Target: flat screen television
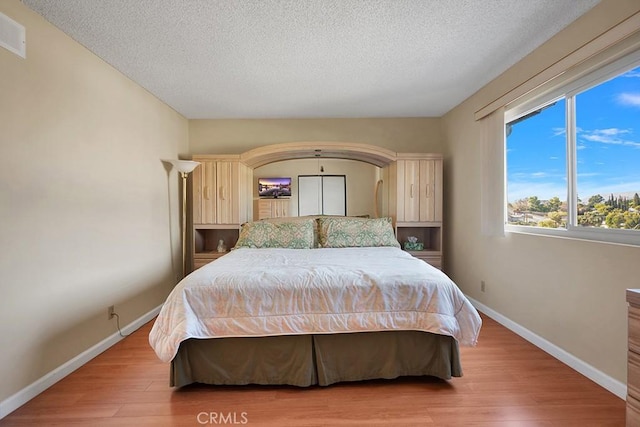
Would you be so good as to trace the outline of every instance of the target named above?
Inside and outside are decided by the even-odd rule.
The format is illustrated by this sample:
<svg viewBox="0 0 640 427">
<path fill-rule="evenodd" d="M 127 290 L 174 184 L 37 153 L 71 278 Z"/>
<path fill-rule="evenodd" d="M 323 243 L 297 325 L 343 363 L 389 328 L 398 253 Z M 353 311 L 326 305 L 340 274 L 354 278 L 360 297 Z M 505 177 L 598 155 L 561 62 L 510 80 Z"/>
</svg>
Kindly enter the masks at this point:
<svg viewBox="0 0 640 427">
<path fill-rule="evenodd" d="M 258 196 L 265 198 L 291 197 L 291 177 L 273 177 L 271 178 L 258 178 Z"/>
</svg>

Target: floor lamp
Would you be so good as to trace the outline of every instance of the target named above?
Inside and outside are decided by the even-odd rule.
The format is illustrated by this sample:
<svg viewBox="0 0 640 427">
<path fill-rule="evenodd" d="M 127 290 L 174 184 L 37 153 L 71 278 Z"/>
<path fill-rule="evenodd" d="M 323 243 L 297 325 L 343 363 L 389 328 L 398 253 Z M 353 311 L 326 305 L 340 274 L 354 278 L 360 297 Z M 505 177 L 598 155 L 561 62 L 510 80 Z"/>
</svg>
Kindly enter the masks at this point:
<svg viewBox="0 0 640 427">
<path fill-rule="evenodd" d="M 180 174 L 182 181 L 182 212 L 181 235 L 182 257 L 182 278 L 186 275 L 187 271 L 186 244 L 186 233 L 187 229 L 186 225 L 187 213 L 187 195 L 186 191 L 187 187 L 187 180 L 188 174 L 192 172 L 200 163 L 198 162 L 186 160 L 167 160 Z"/>
</svg>

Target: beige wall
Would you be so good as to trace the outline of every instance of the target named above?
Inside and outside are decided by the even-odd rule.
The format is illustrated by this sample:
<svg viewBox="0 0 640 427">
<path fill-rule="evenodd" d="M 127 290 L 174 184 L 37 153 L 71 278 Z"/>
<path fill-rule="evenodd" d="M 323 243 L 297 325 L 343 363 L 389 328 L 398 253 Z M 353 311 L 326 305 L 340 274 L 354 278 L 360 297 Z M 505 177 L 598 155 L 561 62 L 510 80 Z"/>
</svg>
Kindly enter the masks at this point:
<svg viewBox="0 0 640 427">
<path fill-rule="evenodd" d="M 640 3 L 636 1 L 604 0 L 590 12 L 445 116 L 443 122 L 446 144 L 447 166 L 445 180 L 446 243 L 445 248 L 446 270 L 459 285 L 465 293 L 617 380 L 626 382 L 626 317 L 625 288 L 637 286 L 637 264 L 640 257 L 640 248 L 510 233 L 505 238 L 490 238 L 481 236 L 479 211 L 480 201 L 480 124 L 474 121 L 474 112 L 499 96 L 600 34 L 640 9 Z M 480 292 L 480 280 L 486 281 L 486 293 Z"/>
<path fill-rule="evenodd" d="M 23 59 L 0 47 L 0 318 L 0 402 L 117 331 L 113 320 L 107 320 L 107 306 L 114 304 L 124 326 L 161 304 L 175 280 L 179 267 L 178 177 L 167 173 L 160 159 L 176 157 L 188 149 L 188 125 L 185 119 L 22 5 L 19 0 L 2 0 L 0 11 L 25 26 L 27 34 L 27 58 Z"/>
<path fill-rule="evenodd" d="M 398 152 L 431 152 L 442 153 L 444 141 L 439 118 L 384 118 L 380 119 L 279 119 L 267 120 L 189 120 L 189 147 L 191 154 L 238 154 L 260 146 L 278 143 L 308 141 L 343 141 L 365 143 L 383 147 Z"/>
</svg>

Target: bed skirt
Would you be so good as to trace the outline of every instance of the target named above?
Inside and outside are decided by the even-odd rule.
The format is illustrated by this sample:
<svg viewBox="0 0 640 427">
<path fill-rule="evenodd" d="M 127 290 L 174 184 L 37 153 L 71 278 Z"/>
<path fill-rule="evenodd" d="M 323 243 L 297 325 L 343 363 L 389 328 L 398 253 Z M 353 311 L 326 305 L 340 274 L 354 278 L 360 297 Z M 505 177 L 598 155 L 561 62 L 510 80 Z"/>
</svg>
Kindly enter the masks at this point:
<svg viewBox="0 0 640 427">
<path fill-rule="evenodd" d="M 453 337 L 417 331 L 386 331 L 382 332 L 365 332 L 322 335 L 310 335 L 209 339 L 189 339 L 181 343 L 178 353 L 171 362 L 170 386 L 180 387 L 193 383 L 220 385 L 244 385 L 248 384 L 309 386 L 314 385 L 326 386 L 337 382 L 379 379 L 391 379 L 403 376 L 432 376 L 444 379 L 462 376 L 458 343 Z"/>
</svg>

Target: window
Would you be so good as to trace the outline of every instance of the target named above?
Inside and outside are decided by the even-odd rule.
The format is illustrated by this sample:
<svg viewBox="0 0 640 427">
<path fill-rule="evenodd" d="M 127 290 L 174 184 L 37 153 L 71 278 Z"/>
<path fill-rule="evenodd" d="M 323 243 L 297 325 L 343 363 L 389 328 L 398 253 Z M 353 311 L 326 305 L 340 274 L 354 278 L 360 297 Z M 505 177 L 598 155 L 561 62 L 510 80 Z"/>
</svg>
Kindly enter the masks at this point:
<svg viewBox="0 0 640 427">
<path fill-rule="evenodd" d="M 640 53 L 636 53 L 568 84 L 508 109 L 505 114 L 506 204 L 507 230 L 558 235 L 640 245 Z"/>
<path fill-rule="evenodd" d="M 566 224 L 567 203 L 566 166 L 567 162 L 566 149 L 565 99 L 562 98 L 539 108 L 507 124 L 505 133 L 507 142 L 507 177 L 508 223 L 513 224 L 531 226 L 561 227 Z"/>
</svg>

